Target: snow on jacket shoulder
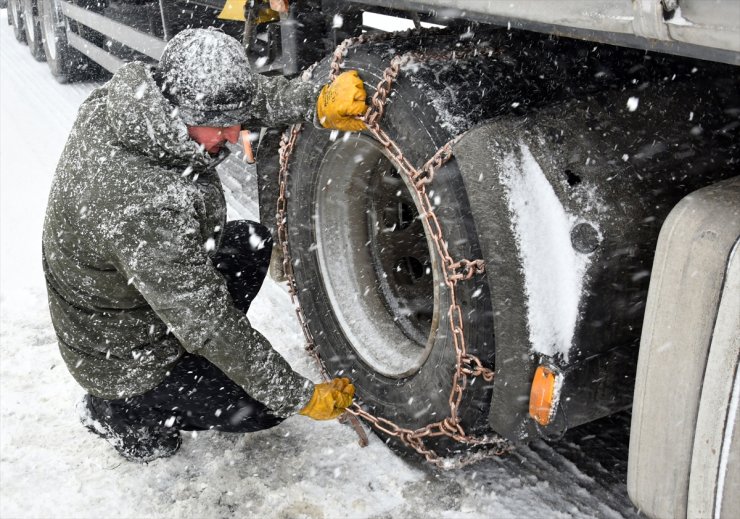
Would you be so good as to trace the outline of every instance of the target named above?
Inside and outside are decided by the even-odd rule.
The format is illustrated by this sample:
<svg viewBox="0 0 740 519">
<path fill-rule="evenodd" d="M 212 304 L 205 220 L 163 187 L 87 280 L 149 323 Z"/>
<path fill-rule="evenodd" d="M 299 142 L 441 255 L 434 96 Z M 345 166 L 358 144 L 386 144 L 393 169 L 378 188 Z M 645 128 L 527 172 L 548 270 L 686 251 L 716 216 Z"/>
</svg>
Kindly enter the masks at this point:
<svg viewBox="0 0 740 519">
<path fill-rule="evenodd" d="M 59 162 L 50 193 L 43 235 L 44 264 L 51 314 L 63 358 L 76 380 L 90 393 L 107 399 L 137 395 L 155 387 L 185 350 L 206 357 L 254 397 L 285 417 L 299 410 L 311 396 L 313 385 L 295 372 L 233 305 L 223 278 L 214 267 L 208 254 L 218 247 L 226 218 L 226 207 L 214 160 L 188 137 L 187 129 L 169 102 L 161 94 L 146 65 L 134 62 L 123 66 L 108 83 L 95 91 L 83 104 Z"/>
</svg>

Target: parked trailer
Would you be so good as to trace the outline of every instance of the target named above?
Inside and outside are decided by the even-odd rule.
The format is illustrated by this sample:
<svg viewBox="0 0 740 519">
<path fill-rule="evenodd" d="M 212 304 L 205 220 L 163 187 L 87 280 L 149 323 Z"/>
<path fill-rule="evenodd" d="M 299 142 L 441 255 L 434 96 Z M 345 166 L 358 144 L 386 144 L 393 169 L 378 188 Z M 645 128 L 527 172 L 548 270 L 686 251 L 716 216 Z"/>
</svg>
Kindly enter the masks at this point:
<svg viewBox="0 0 740 519">
<path fill-rule="evenodd" d="M 371 97 L 388 73 L 391 60 L 402 56 L 383 115 L 382 128 L 404 155 L 365 132 L 341 136 L 306 126 L 297 140 L 287 173 L 287 236 L 300 305 L 330 373 L 351 375 L 366 409 L 412 432 L 450 415 L 450 402 L 455 400 L 455 419 L 442 422 L 453 433 L 496 433 L 515 443 L 561 436 L 568 429 L 632 406 L 633 412 L 628 485 L 633 502 L 649 517 L 731 517 L 740 504 L 740 451 L 737 425 L 740 294 L 737 271 L 740 230 L 739 129 L 740 125 L 740 3 L 733 0 L 589 0 L 567 1 L 315 0 L 291 2 L 285 14 L 269 10 L 267 2 L 174 1 L 8 0 L 9 22 L 37 59 L 46 59 L 56 78 L 66 81 L 100 68 L 113 72 L 132 58 L 156 62 L 167 40 L 186 27 L 215 26 L 243 40 L 255 71 L 295 76 L 316 61 L 312 81 L 327 82 L 332 51 L 344 38 L 373 34 L 385 15 L 401 16 L 417 28 L 433 24 L 447 28 L 368 37 L 347 48 L 343 67 L 359 69 Z M 258 164 L 260 211 L 265 223 L 275 222 L 278 171 L 277 140 L 283 129 L 263 131 Z M 455 296 L 445 289 L 445 258 L 437 253 L 442 242 L 449 258 L 482 260 L 486 271 L 457 284 Z M 461 335 L 469 353 L 496 373 L 491 383 L 470 371 L 458 399 L 452 375 L 461 366 L 457 344 Z M 448 142 L 451 159 L 438 167 L 423 199 L 406 172 L 419 167 Z M 460 446 L 426 430 L 423 444 L 440 452 L 453 452 Z M 432 209 L 445 236 L 428 220 Z M 391 445 L 404 448 L 393 434 Z"/>
</svg>

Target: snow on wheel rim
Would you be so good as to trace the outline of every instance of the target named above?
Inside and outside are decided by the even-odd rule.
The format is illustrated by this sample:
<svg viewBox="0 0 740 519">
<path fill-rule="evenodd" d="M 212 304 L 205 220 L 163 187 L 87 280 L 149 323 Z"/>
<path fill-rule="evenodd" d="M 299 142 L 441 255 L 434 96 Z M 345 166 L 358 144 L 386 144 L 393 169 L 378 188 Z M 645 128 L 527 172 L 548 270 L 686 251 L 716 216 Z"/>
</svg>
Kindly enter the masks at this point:
<svg viewBox="0 0 740 519">
<path fill-rule="evenodd" d="M 17 4 L 17 0 L 10 0 L 8 5 L 13 22 L 14 27 L 18 29 L 20 22 L 21 24 L 20 8 Z"/>
<path fill-rule="evenodd" d="M 57 28 L 56 17 L 58 6 L 56 0 L 46 0 L 48 9 L 43 9 L 42 18 L 42 27 L 45 39 L 47 45 L 46 49 L 51 59 L 56 60 L 58 52 L 57 47 L 57 37 L 56 32 Z"/>
<path fill-rule="evenodd" d="M 319 167 L 313 211 L 315 221 L 317 257 L 323 283 L 332 308 L 343 333 L 360 358 L 378 373 L 391 378 L 400 378 L 411 375 L 421 368 L 433 347 L 439 322 L 439 280 L 436 256 L 432 254 L 425 221 L 417 217 L 411 217 L 419 226 L 408 225 L 402 229 L 377 221 L 387 200 L 382 189 L 376 190 L 379 184 L 387 184 L 396 168 L 384 151 L 373 139 L 357 134 L 347 135 L 329 147 Z M 408 193 L 405 176 L 401 174 L 391 188 L 405 204 L 416 204 Z M 399 246 L 390 246 L 390 240 L 396 240 Z M 418 207 L 413 207 L 414 214 L 419 215 Z M 409 221 L 407 208 L 404 212 Z"/>
<path fill-rule="evenodd" d="M 24 0 L 23 5 L 24 21 L 25 21 L 24 25 L 28 39 L 31 44 L 36 41 L 35 26 L 33 15 L 33 5 L 31 0 Z"/>
</svg>

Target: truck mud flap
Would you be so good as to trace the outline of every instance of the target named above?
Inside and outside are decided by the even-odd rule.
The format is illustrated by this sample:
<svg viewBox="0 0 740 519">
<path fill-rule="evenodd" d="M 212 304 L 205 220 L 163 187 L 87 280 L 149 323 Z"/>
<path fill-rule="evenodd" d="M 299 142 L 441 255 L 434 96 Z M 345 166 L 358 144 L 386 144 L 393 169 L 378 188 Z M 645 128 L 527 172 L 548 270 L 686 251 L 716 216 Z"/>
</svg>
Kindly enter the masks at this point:
<svg viewBox="0 0 740 519">
<path fill-rule="evenodd" d="M 678 91 L 675 98 L 641 96 L 641 114 L 629 109 L 626 94 L 567 102 L 524 117 L 503 117 L 468 131 L 454 146 L 455 162 L 463 177 L 486 266 L 486 274 L 493 305 L 496 375 L 489 419 L 492 429 L 515 442 L 537 437 L 557 437 L 569 428 L 628 407 L 631 403 L 641 327 L 655 246 L 661 225 L 671 208 L 687 193 L 733 174 L 731 163 L 739 152 L 731 140 L 715 141 L 716 135 L 692 135 L 693 122 L 673 120 L 671 105 L 683 96 Z M 559 373 L 559 402 L 548 426 L 537 425 L 528 415 L 530 388 L 535 369 L 542 363 Z"/>
</svg>

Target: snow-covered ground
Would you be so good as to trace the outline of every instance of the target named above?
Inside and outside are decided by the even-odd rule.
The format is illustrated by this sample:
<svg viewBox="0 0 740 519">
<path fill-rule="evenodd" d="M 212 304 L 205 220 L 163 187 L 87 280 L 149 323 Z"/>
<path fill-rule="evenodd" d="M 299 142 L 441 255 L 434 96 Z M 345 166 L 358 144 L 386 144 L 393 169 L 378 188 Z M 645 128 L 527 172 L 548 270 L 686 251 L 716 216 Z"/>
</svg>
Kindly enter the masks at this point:
<svg viewBox="0 0 740 519">
<path fill-rule="evenodd" d="M 22 517 L 119 518 L 149 517 L 388 518 L 442 517 L 447 518 L 631 517 L 638 514 L 628 503 L 624 482 L 628 417 L 620 416 L 587 429 L 576 430 L 552 446 L 541 441 L 501 459 L 487 460 L 462 470 L 438 472 L 422 464 L 401 460 L 372 434 L 369 447 L 361 449 L 352 430 L 337 423 L 321 423 L 297 416 L 268 431 L 241 436 L 210 432 L 186 435 L 181 451 L 175 457 L 143 465 L 123 461 L 107 444 L 86 431 L 79 423 L 73 408 L 83 393 L 69 375 L 59 355 L 46 304 L 44 283 L 40 262 L 40 239 L 45 203 L 54 168 L 79 105 L 95 84 L 58 85 L 44 63 L 35 62 L 24 45 L 15 42 L 4 9 L 0 19 L 0 518 Z M 301 336 L 284 288 L 268 281 L 248 316 L 299 372 L 313 377 L 312 367 L 302 350 Z M 250 176 L 226 179 L 226 187 L 250 186 Z M 232 215 L 248 216 L 252 206 L 232 204 Z"/>
</svg>

